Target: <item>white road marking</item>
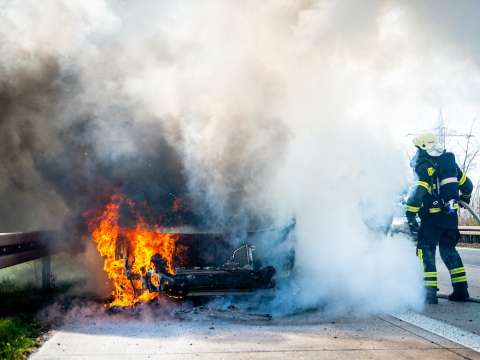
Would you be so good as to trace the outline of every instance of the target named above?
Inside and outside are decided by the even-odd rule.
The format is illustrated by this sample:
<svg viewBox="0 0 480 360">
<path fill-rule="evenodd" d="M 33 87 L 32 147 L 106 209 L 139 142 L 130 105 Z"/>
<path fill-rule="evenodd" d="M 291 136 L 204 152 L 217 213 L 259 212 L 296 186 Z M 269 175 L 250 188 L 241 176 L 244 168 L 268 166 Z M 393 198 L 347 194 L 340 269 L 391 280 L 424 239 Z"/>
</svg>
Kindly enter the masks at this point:
<svg viewBox="0 0 480 360">
<path fill-rule="evenodd" d="M 391 314 L 396 318 L 435 334 L 478 352 L 480 352 L 480 336 L 440 321 L 428 317 L 411 311 L 399 314 Z"/>
</svg>

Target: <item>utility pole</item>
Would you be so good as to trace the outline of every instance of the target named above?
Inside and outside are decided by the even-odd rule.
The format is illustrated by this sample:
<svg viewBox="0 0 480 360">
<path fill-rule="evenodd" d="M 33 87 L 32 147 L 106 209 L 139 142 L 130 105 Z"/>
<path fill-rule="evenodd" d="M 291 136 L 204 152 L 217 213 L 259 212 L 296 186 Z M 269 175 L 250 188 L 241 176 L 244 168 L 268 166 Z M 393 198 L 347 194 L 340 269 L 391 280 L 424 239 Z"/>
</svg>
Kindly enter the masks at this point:
<svg viewBox="0 0 480 360">
<path fill-rule="evenodd" d="M 468 140 L 471 140 L 469 139 L 476 136 L 472 134 L 472 131 L 469 132 L 471 133 L 465 134 L 453 132 L 448 132 L 448 129 L 445 123 L 445 119 L 444 119 L 442 110 L 440 108 L 438 120 L 438 126 L 434 129 L 436 130 L 439 142 L 440 142 L 445 150 L 446 146 L 446 139 L 450 137 L 462 137 Z M 409 133 L 405 136 L 413 136 L 418 135 L 418 133 Z"/>
<path fill-rule="evenodd" d="M 446 147 L 447 127 L 446 127 L 442 111 L 440 108 L 439 115 L 439 125 L 437 128 L 437 129 L 439 140 L 442 143 L 444 150 Z"/>
</svg>

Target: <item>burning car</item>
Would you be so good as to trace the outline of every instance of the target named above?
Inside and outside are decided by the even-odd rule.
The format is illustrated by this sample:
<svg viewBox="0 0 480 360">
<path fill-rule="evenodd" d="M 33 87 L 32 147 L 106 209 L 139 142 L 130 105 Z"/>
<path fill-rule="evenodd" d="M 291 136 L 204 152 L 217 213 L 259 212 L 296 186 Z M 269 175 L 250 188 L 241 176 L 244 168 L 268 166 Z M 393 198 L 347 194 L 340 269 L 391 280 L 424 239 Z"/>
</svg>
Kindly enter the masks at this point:
<svg viewBox="0 0 480 360">
<path fill-rule="evenodd" d="M 241 237 L 237 234 L 215 231 L 207 231 L 192 227 L 163 228 L 158 225 L 147 224 L 145 220 L 135 209 L 135 203 L 122 195 L 115 195 L 98 216 L 89 221 L 90 232 L 100 254 L 104 259 L 104 269 L 113 286 L 111 306 L 132 306 L 139 302 L 150 301 L 162 294 L 176 299 L 197 296 L 234 295 L 251 293 L 261 289 L 269 289 L 274 287 L 276 278 L 286 275 L 293 267 L 294 260 L 293 233 L 295 222 L 283 228 L 270 228 L 244 233 Z M 135 220 L 133 224 L 121 225 L 121 207 L 128 207 L 134 215 Z"/>
<path fill-rule="evenodd" d="M 232 251 L 230 255 L 225 259 L 229 247 L 221 233 L 176 233 L 178 246 L 185 246 L 190 254 L 182 254 L 183 260 L 178 261 L 184 266 L 175 267 L 172 274 L 165 261 L 159 254 L 155 254 L 151 259 L 153 267 L 146 272 L 142 279 L 145 288 L 152 292 L 161 292 L 173 297 L 224 295 L 242 294 L 261 289 L 273 288 L 275 284 L 274 277 L 276 271 L 274 267 L 270 265 L 262 266 L 254 261 L 255 246 L 247 243 Z M 131 273 L 127 274 L 131 278 L 138 278 L 138 274 Z"/>
</svg>

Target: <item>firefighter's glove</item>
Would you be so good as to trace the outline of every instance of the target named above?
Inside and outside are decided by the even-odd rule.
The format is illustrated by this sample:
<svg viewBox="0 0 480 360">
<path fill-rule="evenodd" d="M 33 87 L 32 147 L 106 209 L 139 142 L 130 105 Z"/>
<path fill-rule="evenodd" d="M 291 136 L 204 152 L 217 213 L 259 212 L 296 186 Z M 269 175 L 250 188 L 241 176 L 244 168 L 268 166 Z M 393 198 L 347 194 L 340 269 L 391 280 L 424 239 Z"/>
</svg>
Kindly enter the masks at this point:
<svg viewBox="0 0 480 360">
<path fill-rule="evenodd" d="M 469 204 L 471 199 L 471 195 L 470 194 L 466 195 L 468 194 L 464 194 L 460 195 L 460 196 L 459 200 L 465 202 L 467 204 Z M 463 207 L 461 204 L 459 205 Z"/>
<path fill-rule="evenodd" d="M 448 214 L 455 214 L 457 209 L 458 209 L 458 205 L 455 200 L 451 199 L 453 200 L 449 200 L 446 204 L 445 202 L 444 211 Z"/>
<path fill-rule="evenodd" d="M 411 234 L 414 238 L 416 238 L 418 234 L 419 229 L 419 225 L 416 216 L 416 214 L 408 211 L 406 213 L 407 223 L 409 227 Z"/>
</svg>

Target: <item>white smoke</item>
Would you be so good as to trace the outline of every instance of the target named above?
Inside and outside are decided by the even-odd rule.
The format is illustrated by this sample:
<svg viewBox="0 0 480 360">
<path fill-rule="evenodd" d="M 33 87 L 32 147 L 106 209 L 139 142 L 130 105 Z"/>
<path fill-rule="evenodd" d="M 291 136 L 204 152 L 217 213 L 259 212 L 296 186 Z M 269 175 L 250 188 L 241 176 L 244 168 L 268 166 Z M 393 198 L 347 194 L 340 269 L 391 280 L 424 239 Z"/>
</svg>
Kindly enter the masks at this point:
<svg viewBox="0 0 480 360">
<path fill-rule="evenodd" d="M 134 124 L 162 124 L 158 137 L 165 138 L 182 154 L 183 164 L 194 201 L 220 223 L 233 219 L 240 222 L 250 213 L 273 218 L 280 225 L 293 216 L 297 219 L 297 265 L 302 274 L 298 296 L 279 299 L 290 309 L 328 301 L 339 310 L 355 309 L 360 312 L 389 311 L 421 304 L 421 269 L 407 238 L 388 238 L 377 230 L 388 223 L 399 194 L 406 189 L 409 173 L 405 151 L 405 134 L 432 126 L 441 107 L 449 117 L 463 122 L 478 112 L 480 80 L 476 17 L 480 4 L 469 1 L 458 3 L 435 1 L 411 2 L 369 1 L 231 1 L 212 0 L 189 2 L 165 1 L 125 2 L 121 1 L 69 2 L 32 0 L 19 2 L 2 1 L 0 7 L 1 70 L 8 73 L 20 66 L 36 66 L 41 53 L 58 59 L 62 70 L 80 75 L 82 92 L 74 94 L 60 110 L 63 114 L 88 111 L 95 114 L 95 138 L 98 154 L 113 161 L 137 154 L 142 148 L 129 129 L 124 128 L 111 108 L 129 108 Z M 58 116 L 58 127 L 63 127 L 70 117 Z"/>
</svg>

